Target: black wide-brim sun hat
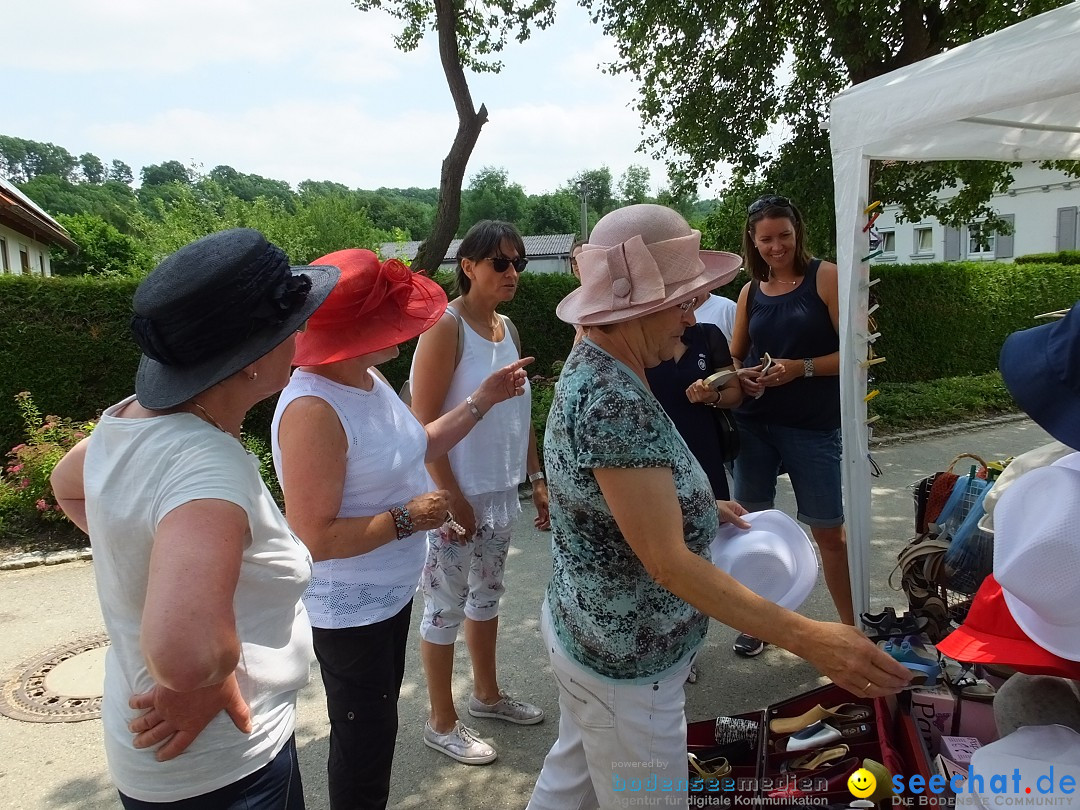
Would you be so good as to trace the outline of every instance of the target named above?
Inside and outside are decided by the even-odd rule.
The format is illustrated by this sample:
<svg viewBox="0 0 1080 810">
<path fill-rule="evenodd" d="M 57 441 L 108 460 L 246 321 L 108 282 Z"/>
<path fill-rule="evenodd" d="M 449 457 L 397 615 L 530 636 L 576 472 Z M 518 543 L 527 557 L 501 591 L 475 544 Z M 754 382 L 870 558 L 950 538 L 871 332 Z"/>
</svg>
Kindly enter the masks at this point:
<svg viewBox="0 0 1080 810">
<path fill-rule="evenodd" d="M 192 398 L 264 356 L 296 332 L 331 292 L 340 272 L 334 266 L 290 266 L 285 253 L 255 229 L 231 229 L 206 236 L 169 255 L 140 283 L 133 300 L 132 334 L 143 352 L 136 378 L 136 397 L 143 407 L 158 410 L 172 408 Z"/>
<path fill-rule="evenodd" d="M 1054 438 L 1075 450 L 1080 450 L 1080 301 L 1060 320 L 1011 334 L 1004 342 L 999 359 L 999 367 L 1006 386 L 1019 407 Z"/>
</svg>

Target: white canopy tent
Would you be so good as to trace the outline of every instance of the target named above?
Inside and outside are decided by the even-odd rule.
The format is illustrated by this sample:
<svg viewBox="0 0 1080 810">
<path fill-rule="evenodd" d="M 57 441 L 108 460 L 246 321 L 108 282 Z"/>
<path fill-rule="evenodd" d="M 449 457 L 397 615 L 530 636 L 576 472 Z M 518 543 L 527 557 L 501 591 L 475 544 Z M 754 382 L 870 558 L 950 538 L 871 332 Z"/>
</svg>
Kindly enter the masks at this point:
<svg viewBox="0 0 1080 810">
<path fill-rule="evenodd" d="M 867 235 L 864 231 L 870 160 L 941 160 L 982 159 L 1008 161 L 1051 159 L 1080 159 L 1080 0 L 936 56 L 853 87 L 832 99 L 829 126 L 834 169 L 839 279 L 844 500 L 847 514 L 852 588 L 856 614 L 869 608 L 869 544 L 872 533 L 866 395 L 867 317 L 869 276 Z"/>
</svg>

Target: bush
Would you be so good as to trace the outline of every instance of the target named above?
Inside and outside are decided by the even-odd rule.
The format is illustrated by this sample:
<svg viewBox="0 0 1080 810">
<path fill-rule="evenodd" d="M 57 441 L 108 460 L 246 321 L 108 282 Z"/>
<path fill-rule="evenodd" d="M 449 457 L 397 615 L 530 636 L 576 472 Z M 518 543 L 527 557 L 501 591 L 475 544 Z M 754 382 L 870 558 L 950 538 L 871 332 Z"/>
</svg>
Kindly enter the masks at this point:
<svg viewBox="0 0 1080 810">
<path fill-rule="evenodd" d="M 1080 251 L 1072 250 L 1074 251 L 1061 251 L 1057 253 L 1049 253 L 1031 254 L 1017 257 L 1013 260 L 1017 264 L 1047 264 L 1080 265 Z"/>
<path fill-rule="evenodd" d="M 6 522 L 14 520 L 26 526 L 68 521 L 57 503 L 50 482 L 50 477 L 56 465 L 66 452 L 93 430 L 94 422 L 81 423 L 55 416 L 42 417 L 29 392 L 22 391 L 15 398 L 17 407 L 22 418 L 26 441 L 15 446 L 7 453 L 8 461 L 0 476 L 0 520 Z"/>
</svg>

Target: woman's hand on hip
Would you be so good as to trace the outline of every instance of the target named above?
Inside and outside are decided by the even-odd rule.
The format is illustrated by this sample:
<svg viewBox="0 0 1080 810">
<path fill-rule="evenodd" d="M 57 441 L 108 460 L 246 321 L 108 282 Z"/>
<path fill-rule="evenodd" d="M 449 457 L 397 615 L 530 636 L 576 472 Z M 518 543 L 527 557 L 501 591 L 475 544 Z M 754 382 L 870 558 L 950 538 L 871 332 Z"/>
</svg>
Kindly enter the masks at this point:
<svg viewBox="0 0 1080 810">
<path fill-rule="evenodd" d="M 134 736 L 133 744 L 137 750 L 158 746 L 155 759 L 163 762 L 174 758 L 187 749 L 217 714 L 224 710 L 238 730 L 245 734 L 251 734 L 250 711 L 241 693 L 234 673 L 230 673 L 223 682 L 188 692 L 177 692 L 157 684 L 149 691 L 132 696 L 129 701 L 130 708 L 145 711 L 129 723 L 128 729 Z"/>
</svg>

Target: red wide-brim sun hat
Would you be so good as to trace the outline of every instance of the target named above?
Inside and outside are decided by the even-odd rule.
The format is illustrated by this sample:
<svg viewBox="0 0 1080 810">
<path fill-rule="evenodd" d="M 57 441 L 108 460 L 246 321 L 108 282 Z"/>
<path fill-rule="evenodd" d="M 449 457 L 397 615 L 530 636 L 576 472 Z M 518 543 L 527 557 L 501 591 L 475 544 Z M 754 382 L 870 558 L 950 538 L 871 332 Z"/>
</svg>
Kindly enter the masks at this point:
<svg viewBox="0 0 1080 810">
<path fill-rule="evenodd" d="M 346 249 L 329 254 L 317 260 L 315 264 L 329 264 L 340 268 L 340 278 L 328 297 L 308 321 L 306 330 L 297 336 L 294 365 L 323 365 L 381 351 L 416 337 L 434 325 L 446 310 L 448 299 L 442 288 L 433 280 L 413 271 L 396 259 L 381 261 L 372 251 L 361 249 Z"/>
<path fill-rule="evenodd" d="M 961 626 L 936 645 L 937 650 L 949 657 L 965 663 L 983 663 L 1005 665 L 1025 674 L 1054 676 L 1080 680 L 1080 663 L 1063 658 L 1043 648 L 1030 638 L 1016 622 L 1005 599 L 1001 586 L 990 574 L 982 583 Z"/>
</svg>

